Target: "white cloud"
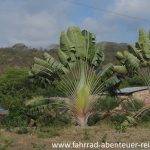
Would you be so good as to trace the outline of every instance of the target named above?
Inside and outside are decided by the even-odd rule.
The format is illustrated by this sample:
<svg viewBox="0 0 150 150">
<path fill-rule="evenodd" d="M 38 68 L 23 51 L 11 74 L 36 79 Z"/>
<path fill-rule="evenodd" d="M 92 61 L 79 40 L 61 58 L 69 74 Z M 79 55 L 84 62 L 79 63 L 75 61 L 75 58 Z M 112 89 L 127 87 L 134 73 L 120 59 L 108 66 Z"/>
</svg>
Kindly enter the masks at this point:
<svg viewBox="0 0 150 150">
<path fill-rule="evenodd" d="M 27 45 L 38 46 L 46 46 L 52 43 L 58 42 L 60 32 L 63 30 L 70 24 L 67 17 L 68 17 L 69 5 L 68 3 L 63 3 L 59 1 L 61 3 L 57 3 L 57 8 L 51 0 L 51 2 L 49 6 L 49 10 L 46 10 L 42 9 L 35 12 L 34 12 L 31 7 L 31 11 L 26 9 L 24 5 L 19 7 L 18 8 L 18 4 L 16 8 L 17 9 L 11 8 L 14 7 L 12 2 L 11 4 L 9 0 L 9 2 L 3 3 L 3 10 L 0 9 L 0 20 L 1 24 L 0 33 L 2 39 L 5 40 L 6 45 L 11 45 L 15 43 L 21 42 L 27 44 Z M 5 11 L 4 7 L 9 10 Z"/>
<path fill-rule="evenodd" d="M 127 36 L 131 37 L 134 36 L 130 34 L 134 34 L 135 37 L 137 34 L 137 30 L 140 28 L 144 28 L 149 29 L 150 27 L 148 26 L 150 22 L 150 10 L 149 8 L 150 4 L 150 0 L 113 0 L 113 3 L 111 3 L 105 8 L 104 9 L 106 10 L 103 16 L 99 17 L 99 14 L 101 10 L 97 11 L 96 16 L 98 17 L 94 19 L 94 18 L 89 17 L 85 18 L 82 23 L 82 26 L 90 30 L 98 35 L 98 40 L 106 40 L 124 42 L 120 40 L 124 39 L 121 37 L 123 36 Z M 97 5 L 94 7 L 98 8 L 102 8 L 101 5 Z"/>
<path fill-rule="evenodd" d="M 148 19 L 150 18 L 149 13 L 150 15 L 150 10 L 149 8 L 150 4 L 150 0 L 115 0 L 115 4 L 113 8 L 115 10 L 113 11 L 120 12 L 123 14 L 131 15 L 132 16 L 136 16 L 140 18 L 140 17 L 143 18 L 148 18 Z"/>
<path fill-rule="evenodd" d="M 103 41 L 107 40 L 111 40 L 114 41 L 110 38 L 108 38 L 108 34 L 109 35 L 113 34 L 114 29 L 115 31 L 115 26 L 113 25 L 109 26 L 107 23 L 109 22 L 99 19 L 95 19 L 88 17 L 89 18 L 85 18 L 82 24 L 83 24 L 82 27 L 96 34 L 98 40 L 105 40 Z"/>
<path fill-rule="evenodd" d="M 59 36 L 61 31 L 65 30 L 69 25 L 76 24 L 80 25 L 83 28 L 85 28 L 92 32 L 96 34 L 99 40 L 115 41 L 124 42 L 125 38 L 130 41 L 131 40 L 126 37 L 130 36 L 131 39 L 134 34 L 134 37 L 137 33 L 138 28 L 143 27 L 147 29 L 149 28 L 149 22 L 144 21 L 121 16 L 110 12 L 115 12 L 121 14 L 125 14 L 129 16 L 133 16 L 141 18 L 150 19 L 150 10 L 149 8 L 150 4 L 150 0 L 111 0 L 107 3 L 106 0 L 104 5 L 104 0 L 90 0 L 91 4 L 95 5 L 95 7 L 104 9 L 109 10 L 101 12 L 100 10 L 96 10 L 94 15 L 92 14 L 91 16 L 85 15 L 82 22 L 78 22 L 78 19 L 79 18 L 71 18 L 70 14 L 74 11 L 74 16 L 79 17 L 81 16 L 75 15 L 76 11 L 80 12 L 79 8 L 72 4 L 67 1 L 57 0 L 27 0 L 23 1 L 15 0 L 0 0 L 0 46 L 7 45 L 11 45 L 20 42 L 33 46 L 46 46 L 52 43 L 59 42 Z M 88 8 L 83 8 L 84 9 L 88 10 Z"/>
</svg>

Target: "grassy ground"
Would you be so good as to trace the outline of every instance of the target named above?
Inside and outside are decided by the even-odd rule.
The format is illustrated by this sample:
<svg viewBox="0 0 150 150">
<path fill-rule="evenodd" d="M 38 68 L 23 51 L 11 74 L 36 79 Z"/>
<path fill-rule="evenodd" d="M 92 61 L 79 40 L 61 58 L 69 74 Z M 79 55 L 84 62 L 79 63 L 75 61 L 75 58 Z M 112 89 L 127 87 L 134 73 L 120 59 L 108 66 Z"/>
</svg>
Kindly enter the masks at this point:
<svg viewBox="0 0 150 150">
<path fill-rule="evenodd" d="M 116 131 L 112 125 L 106 123 L 102 123 L 95 126 L 85 128 L 81 128 L 76 126 L 67 127 L 63 128 L 52 127 L 48 128 L 44 127 L 45 128 L 36 129 L 30 128 L 28 133 L 26 134 L 18 134 L 14 131 L 9 132 L 3 129 L 0 130 L 1 136 L 3 136 L 3 141 L 1 138 L 0 144 L 1 146 L 8 143 L 8 150 L 51 150 L 51 143 L 60 142 L 64 142 L 64 143 L 76 141 L 77 143 L 78 141 L 85 142 L 94 142 L 94 143 L 98 141 L 99 143 L 106 142 L 125 142 L 129 143 L 134 142 L 140 142 L 138 143 L 144 142 L 148 142 L 150 138 L 150 132 L 149 127 L 150 129 L 150 123 L 145 123 L 133 128 L 128 128 L 125 133 L 120 133 Z"/>
</svg>

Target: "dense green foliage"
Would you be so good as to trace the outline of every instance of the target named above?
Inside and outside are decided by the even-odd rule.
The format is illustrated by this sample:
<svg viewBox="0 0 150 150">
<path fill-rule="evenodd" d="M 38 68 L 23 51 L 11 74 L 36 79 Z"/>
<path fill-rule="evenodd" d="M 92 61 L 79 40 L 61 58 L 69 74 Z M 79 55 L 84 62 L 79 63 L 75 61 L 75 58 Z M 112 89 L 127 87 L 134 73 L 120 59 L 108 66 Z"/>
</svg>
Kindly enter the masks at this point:
<svg viewBox="0 0 150 150">
<path fill-rule="evenodd" d="M 89 32 L 85 30 L 81 31 L 78 27 L 69 27 L 67 32 L 62 32 L 60 36 L 60 46 L 57 50 L 59 61 L 57 60 L 48 53 L 44 53 L 44 59 L 36 58 L 34 60 L 34 64 L 30 73 L 34 77 L 39 77 L 42 81 L 44 78 L 46 82 L 58 80 L 63 80 L 64 82 L 63 87 L 67 89 L 68 95 L 66 93 L 66 97 L 70 100 L 66 104 L 70 103 L 69 108 L 73 107 L 72 111 L 79 125 L 85 125 L 90 115 L 92 114 L 90 108 L 91 102 L 90 98 L 95 100 L 98 99 L 99 93 L 95 92 L 102 83 L 104 87 L 103 90 L 107 91 L 111 95 L 115 95 L 117 89 L 122 81 L 127 77 L 134 77 L 138 72 L 141 67 L 149 66 L 149 59 L 150 59 L 148 50 L 150 49 L 150 41 L 149 37 L 146 32 L 142 29 L 139 30 L 139 39 L 135 46 L 129 44 L 128 51 L 118 52 L 116 56 L 119 61 L 119 65 L 113 65 L 111 62 L 102 68 L 100 66 L 104 60 L 104 56 L 103 52 L 104 48 L 104 45 L 96 45 L 96 39 L 94 34 Z M 110 101 L 106 99 L 105 107 L 110 105 Z M 70 73 L 73 78 L 74 76 L 74 82 L 70 78 L 66 76 Z M 82 63 L 83 61 L 86 67 L 82 67 Z M 134 85 L 131 80 L 130 84 Z M 69 83 L 66 88 L 66 85 L 69 81 Z M 124 86 L 123 84 L 120 86 Z"/>
<path fill-rule="evenodd" d="M 30 49 L 32 48 L 25 49 L 21 48 L 17 49 L 12 47 L 7 47 L 9 48 L 0 48 L 0 74 L 8 67 L 27 67 L 29 68 L 33 62 L 33 58 L 36 56 L 38 57 L 42 57 L 42 53 L 44 52 L 40 51 L 36 50 L 38 49 Z"/>
<path fill-rule="evenodd" d="M 13 105 L 13 102 L 18 101 L 18 103 L 20 99 L 20 103 L 25 97 L 27 98 L 30 94 L 30 89 L 27 88 L 28 84 L 28 79 L 27 81 L 28 76 L 28 72 L 27 69 L 9 68 L 8 68 L 3 75 L 0 76 L 0 102 L 1 106 L 2 106 L 7 109 Z"/>
<path fill-rule="evenodd" d="M 100 87 L 102 82 L 107 93 L 116 94 L 114 91 L 120 86 L 120 88 L 130 86 L 141 86 L 146 84 L 137 75 L 141 67 L 145 67 L 150 65 L 150 40 L 147 34 L 143 29 L 139 30 L 139 41 L 134 45 L 129 45 L 127 50 L 123 52 L 117 52 L 117 59 L 120 61 L 114 61 L 120 65 L 114 65 L 110 63 L 103 67 L 104 56 L 103 52 L 106 47 L 106 44 L 96 44 L 96 39 L 94 34 L 85 30 L 81 31 L 78 27 L 70 27 L 67 32 L 62 32 L 60 38 L 60 48 L 54 50 L 54 57 L 50 53 L 52 52 L 45 52 L 43 57 L 40 52 L 34 49 L 30 50 L 31 54 L 29 57 L 28 54 L 29 50 L 24 50 L 20 51 L 15 49 L 0 49 L 0 55 L 4 56 L 0 61 L 2 68 L 3 68 L 5 60 L 8 55 L 10 62 L 5 62 L 14 66 L 17 60 L 18 66 L 25 67 L 27 64 L 27 68 L 21 68 L 13 67 L 3 69 L 0 79 L 0 105 L 9 111 L 9 113 L 3 123 L 8 127 L 24 127 L 17 132 L 22 133 L 26 132 L 26 126 L 30 125 L 32 120 L 34 120 L 33 126 L 41 125 L 39 126 L 52 125 L 65 125 L 73 121 L 70 114 L 74 113 L 76 118 L 78 117 L 78 124 L 83 118 L 88 125 L 92 125 L 108 116 L 113 118 L 110 119 L 116 123 L 116 130 L 122 130 L 127 127 L 122 125 L 122 123 L 133 124 L 132 119 L 140 117 L 144 120 L 148 120 L 149 110 L 147 107 L 142 109 L 143 104 L 135 100 L 128 103 L 123 103 L 122 107 L 126 112 L 123 114 L 116 113 L 115 109 L 119 104 L 118 99 L 111 97 L 107 97 L 103 99 L 99 98 L 101 91 L 96 93 L 94 90 Z M 67 108 L 65 101 L 54 101 L 59 96 L 67 96 L 71 103 L 67 103 Z M 29 69 L 28 68 L 31 65 L 33 56 L 38 56 L 34 60 L 34 64 L 30 73 L 30 77 L 28 74 Z M 60 79 L 63 84 L 64 89 L 60 89 Z M 83 62 L 87 64 L 83 68 L 80 62 Z M 139 112 L 131 117 L 126 115 L 130 115 L 135 112 Z M 69 89 L 64 85 L 70 82 L 68 85 Z M 95 105 L 90 101 L 94 99 Z M 4 51 L 5 51 L 7 55 L 3 55 Z M 69 91 L 65 92 L 65 87 Z M 91 103 L 94 107 L 90 107 Z M 74 70 L 77 70 L 76 74 Z M 50 101 L 52 97 L 53 101 Z"/>
<path fill-rule="evenodd" d="M 55 96 L 60 94 L 56 84 L 46 86 L 42 85 L 37 81 L 30 78 L 29 79 L 28 73 L 28 69 L 24 68 L 7 68 L 4 73 L 0 76 L 0 106 L 1 106 L 9 111 L 9 115 L 5 118 L 4 122 L 8 127 L 11 126 L 24 126 L 28 124 L 30 120 L 30 118 L 27 113 L 28 110 L 26 108 L 24 104 L 26 100 L 35 96 L 42 95 L 47 97 L 51 96 Z M 51 118 L 51 122 L 54 121 L 54 118 Z"/>
<path fill-rule="evenodd" d="M 140 78 L 142 77 L 136 76 L 135 76 L 131 78 L 128 78 L 125 80 L 120 84 L 120 88 L 131 87 L 142 86 L 146 86 L 146 85 L 142 79 Z"/>
</svg>

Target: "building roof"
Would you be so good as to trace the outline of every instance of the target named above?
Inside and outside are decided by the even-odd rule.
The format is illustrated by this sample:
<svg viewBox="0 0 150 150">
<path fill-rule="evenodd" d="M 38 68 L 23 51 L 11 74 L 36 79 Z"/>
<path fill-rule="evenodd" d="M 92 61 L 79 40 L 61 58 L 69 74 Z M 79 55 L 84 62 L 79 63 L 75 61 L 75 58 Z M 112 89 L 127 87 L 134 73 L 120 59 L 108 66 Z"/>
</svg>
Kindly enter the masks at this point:
<svg viewBox="0 0 150 150">
<path fill-rule="evenodd" d="M 1 106 L 0 108 L 0 112 L 4 112 L 5 110 L 5 108 L 4 110 Z"/>
<path fill-rule="evenodd" d="M 142 86 L 144 87 L 135 87 L 123 88 L 117 91 L 118 94 L 131 94 L 135 92 L 146 90 L 147 90 L 147 86 Z"/>
</svg>

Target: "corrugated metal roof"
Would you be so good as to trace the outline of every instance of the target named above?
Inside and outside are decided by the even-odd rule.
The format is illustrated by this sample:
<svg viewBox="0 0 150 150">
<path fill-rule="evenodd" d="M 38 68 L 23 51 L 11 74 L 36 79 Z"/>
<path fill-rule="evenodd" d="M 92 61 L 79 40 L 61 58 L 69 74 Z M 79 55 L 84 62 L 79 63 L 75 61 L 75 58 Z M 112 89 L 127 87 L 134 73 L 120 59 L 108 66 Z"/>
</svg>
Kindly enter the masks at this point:
<svg viewBox="0 0 150 150">
<path fill-rule="evenodd" d="M 4 112 L 5 110 L 5 108 L 4 110 L 1 106 L 0 108 L 0 112 Z"/>
<path fill-rule="evenodd" d="M 118 94 L 130 94 L 135 92 L 142 91 L 147 89 L 147 86 L 143 86 L 145 87 L 134 87 L 124 88 L 117 91 Z"/>
</svg>

